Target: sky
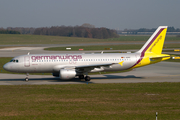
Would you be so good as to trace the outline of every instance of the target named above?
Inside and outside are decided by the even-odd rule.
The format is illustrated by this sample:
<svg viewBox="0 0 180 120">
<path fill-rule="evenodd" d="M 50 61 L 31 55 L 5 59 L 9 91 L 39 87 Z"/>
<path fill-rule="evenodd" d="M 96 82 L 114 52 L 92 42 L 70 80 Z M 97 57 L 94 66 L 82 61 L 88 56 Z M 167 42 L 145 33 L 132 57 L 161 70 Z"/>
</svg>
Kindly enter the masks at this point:
<svg viewBox="0 0 180 120">
<path fill-rule="evenodd" d="M 166 26 L 172 26 L 176 28 L 180 28 L 180 19 L 179 10 L 180 0 L 0 0 L 0 27 L 6 28 L 9 27 L 41 27 L 62 26 L 60 25 L 71 26 L 81 25 L 84 23 L 88 23 L 94 25 L 97 27 L 104 27 L 112 29 L 117 29 L 122 30 L 127 29 L 152 28 L 156 28 L 161 25 Z"/>
</svg>

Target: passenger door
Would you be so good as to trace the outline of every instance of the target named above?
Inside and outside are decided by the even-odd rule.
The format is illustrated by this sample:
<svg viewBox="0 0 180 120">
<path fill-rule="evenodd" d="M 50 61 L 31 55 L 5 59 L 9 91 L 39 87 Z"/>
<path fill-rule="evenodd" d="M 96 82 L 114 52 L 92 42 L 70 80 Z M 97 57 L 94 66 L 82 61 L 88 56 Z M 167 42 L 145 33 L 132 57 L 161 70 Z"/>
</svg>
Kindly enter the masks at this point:
<svg viewBox="0 0 180 120">
<path fill-rule="evenodd" d="M 26 67 L 30 67 L 30 56 L 25 56 L 24 59 L 24 66 Z"/>
</svg>

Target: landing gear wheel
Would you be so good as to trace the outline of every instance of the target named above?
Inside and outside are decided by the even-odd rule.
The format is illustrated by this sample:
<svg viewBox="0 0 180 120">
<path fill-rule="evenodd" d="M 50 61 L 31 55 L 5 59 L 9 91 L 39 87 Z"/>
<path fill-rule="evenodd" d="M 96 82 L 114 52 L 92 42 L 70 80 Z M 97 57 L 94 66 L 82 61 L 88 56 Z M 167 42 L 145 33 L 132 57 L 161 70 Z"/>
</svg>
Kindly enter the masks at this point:
<svg viewBox="0 0 180 120">
<path fill-rule="evenodd" d="M 26 76 L 25 81 L 28 82 L 29 78 L 28 80 L 29 73 L 26 73 Z"/>
<path fill-rule="evenodd" d="M 86 76 L 85 79 L 85 81 L 90 81 L 92 79 L 88 76 Z"/>
<path fill-rule="evenodd" d="M 84 79 L 84 75 L 80 75 L 79 78 L 80 79 Z"/>
<path fill-rule="evenodd" d="M 29 79 L 28 78 L 27 76 L 25 79 L 25 80 L 27 83 Z"/>
</svg>

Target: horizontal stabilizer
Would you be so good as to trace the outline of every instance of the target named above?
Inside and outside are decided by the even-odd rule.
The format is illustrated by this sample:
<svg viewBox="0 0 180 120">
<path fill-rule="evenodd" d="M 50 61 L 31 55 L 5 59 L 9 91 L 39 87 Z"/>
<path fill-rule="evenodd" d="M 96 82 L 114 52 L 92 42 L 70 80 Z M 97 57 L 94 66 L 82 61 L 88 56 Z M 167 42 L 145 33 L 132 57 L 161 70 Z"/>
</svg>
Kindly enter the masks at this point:
<svg viewBox="0 0 180 120">
<path fill-rule="evenodd" d="M 153 57 L 149 57 L 150 60 L 153 61 L 160 59 L 167 58 L 171 57 L 170 56 L 170 55 L 161 54 L 163 55 L 158 55 Z"/>
</svg>

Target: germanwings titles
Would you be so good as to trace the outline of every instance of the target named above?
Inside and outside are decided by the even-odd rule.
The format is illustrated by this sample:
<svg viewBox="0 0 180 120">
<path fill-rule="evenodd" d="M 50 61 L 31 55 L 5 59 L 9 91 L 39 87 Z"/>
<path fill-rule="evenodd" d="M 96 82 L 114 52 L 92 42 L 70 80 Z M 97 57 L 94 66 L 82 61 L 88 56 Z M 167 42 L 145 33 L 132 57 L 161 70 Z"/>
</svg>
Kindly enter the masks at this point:
<svg viewBox="0 0 180 120">
<path fill-rule="evenodd" d="M 162 54 L 162 51 L 166 34 L 167 28 L 167 26 L 161 26 L 157 28 L 157 29 L 144 45 L 140 50 L 134 53 L 110 53 L 88 54 L 30 54 L 19 56 L 14 58 L 9 62 L 4 65 L 3 68 L 8 71 L 15 72 L 26 73 L 27 75 L 25 79 L 27 82 L 28 80 L 28 74 L 31 73 L 52 73 L 53 75 L 54 76 L 64 80 L 75 78 L 78 75 L 80 79 L 84 79 L 89 82 L 91 78 L 87 74 L 91 72 L 112 71 L 119 71 L 137 68 L 137 67 L 141 67 L 147 65 L 156 63 L 170 58 L 170 55 L 164 54 Z"/>
</svg>

